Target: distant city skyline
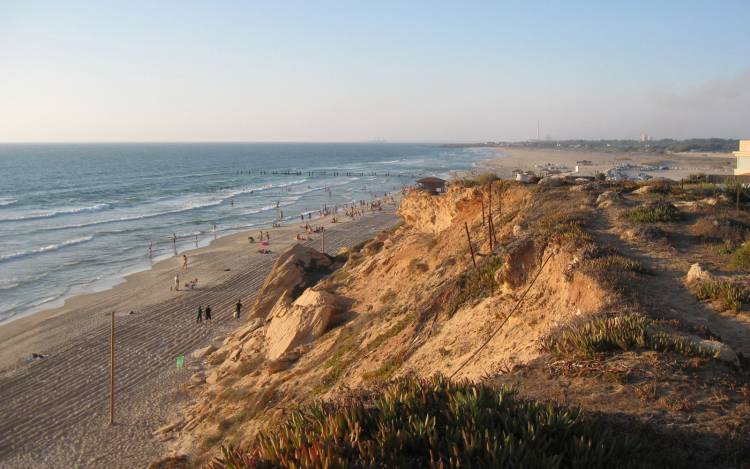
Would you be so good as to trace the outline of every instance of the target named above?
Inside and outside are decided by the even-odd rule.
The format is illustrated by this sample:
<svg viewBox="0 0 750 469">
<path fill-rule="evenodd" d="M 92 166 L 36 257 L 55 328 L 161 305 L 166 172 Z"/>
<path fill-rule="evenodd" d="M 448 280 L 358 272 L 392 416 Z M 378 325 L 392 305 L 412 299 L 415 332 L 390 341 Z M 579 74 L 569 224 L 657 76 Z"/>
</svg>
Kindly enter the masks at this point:
<svg viewBox="0 0 750 469">
<path fill-rule="evenodd" d="M 641 138 L 644 133 L 654 139 L 703 137 L 750 138 L 750 30 L 750 1 L 643 2 L 541 1 L 528 4 L 505 2 L 434 3 L 430 2 L 281 2 L 255 3 L 149 2 L 135 1 L 104 5 L 99 2 L 26 2 L 10 0 L 0 3 L 0 142 L 360 142 L 380 140 L 391 142 L 465 142 L 529 140 L 539 137 L 557 139 Z"/>
</svg>

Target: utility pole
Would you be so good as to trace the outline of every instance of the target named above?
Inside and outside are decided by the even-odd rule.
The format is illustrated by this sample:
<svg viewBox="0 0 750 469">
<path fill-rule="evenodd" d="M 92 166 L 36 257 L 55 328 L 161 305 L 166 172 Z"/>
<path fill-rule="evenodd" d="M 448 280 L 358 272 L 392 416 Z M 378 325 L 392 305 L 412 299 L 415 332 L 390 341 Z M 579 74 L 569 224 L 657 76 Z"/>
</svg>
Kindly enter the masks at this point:
<svg viewBox="0 0 750 469">
<path fill-rule="evenodd" d="M 114 310 L 111 314 L 111 324 L 110 347 L 110 390 L 109 413 L 109 426 L 113 425 L 114 421 L 114 401 L 115 397 L 114 393 L 115 375 L 115 314 Z"/>
</svg>

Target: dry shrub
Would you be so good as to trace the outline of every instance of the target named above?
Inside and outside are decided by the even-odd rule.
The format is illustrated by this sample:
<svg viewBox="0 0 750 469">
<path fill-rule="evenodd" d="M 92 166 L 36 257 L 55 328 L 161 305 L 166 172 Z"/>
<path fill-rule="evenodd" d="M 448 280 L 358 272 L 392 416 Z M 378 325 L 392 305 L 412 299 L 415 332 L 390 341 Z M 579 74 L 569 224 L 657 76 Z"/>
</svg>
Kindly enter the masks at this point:
<svg viewBox="0 0 750 469">
<path fill-rule="evenodd" d="M 701 238 L 706 241 L 721 241 L 733 243 L 739 243 L 744 237 L 745 230 L 743 225 L 730 218 L 701 218 L 690 226 L 689 232 L 693 235 Z"/>
</svg>

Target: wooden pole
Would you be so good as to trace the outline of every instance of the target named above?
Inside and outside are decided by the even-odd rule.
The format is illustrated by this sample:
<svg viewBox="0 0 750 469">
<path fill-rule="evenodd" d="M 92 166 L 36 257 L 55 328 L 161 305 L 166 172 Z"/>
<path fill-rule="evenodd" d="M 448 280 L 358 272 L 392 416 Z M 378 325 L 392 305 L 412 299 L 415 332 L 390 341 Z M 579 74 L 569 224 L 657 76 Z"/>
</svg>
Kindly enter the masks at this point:
<svg viewBox="0 0 750 469">
<path fill-rule="evenodd" d="M 325 234 L 324 230 L 322 231 L 321 232 L 321 252 L 325 254 L 324 232 Z"/>
<path fill-rule="evenodd" d="M 490 252 L 494 252 L 493 245 L 493 240 L 492 217 L 492 183 L 491 181 L 489 186 L 488 201 L 488 236 L 489 240 Z"/>
<path fill-rule="evenodd" d="M 482 212 L 482 226 L 485 226 L 485 209 L 483 199 L 484 198 L 483 193 L 480 199 L 480 200 Z"/>
<path fill-rule="evenodd" d="M 475 269 L 476 269 L 476 265 L 475 256 L 473 248 L 471 241 L 470 233 L 469 232 L 467 223 L 465 221 L 464 226 L 465 224 L 465 229 L 470 252 L 472 257 L 472 261 Z"/>
<path fill-rule="evenodd" d="M 111 324 L 110 347 L 110 389 L 109 412 L 109 425 L 113 425 L 114 421 L 114 401 L 115 397 L 114 393 L 115 375 L 115 314 L 114 310 L 111 314 Z"/>
</svg>

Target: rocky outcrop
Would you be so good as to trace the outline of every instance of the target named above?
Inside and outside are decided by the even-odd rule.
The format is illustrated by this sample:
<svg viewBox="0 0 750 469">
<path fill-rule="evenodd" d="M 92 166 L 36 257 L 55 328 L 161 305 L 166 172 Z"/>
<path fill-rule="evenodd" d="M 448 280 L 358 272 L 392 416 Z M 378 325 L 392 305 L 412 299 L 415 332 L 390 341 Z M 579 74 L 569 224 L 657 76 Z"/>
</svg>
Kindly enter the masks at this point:
<svg viewBox="0 0 750 469">
<path fill-rule="evenodd" d="M 536 265 L 538 252 L 535 248 L 534 241 L 529 238 L 511 242 L 502 255 L 503 263 L 502 267 L 495 272 L 495 279 L 497 283 L 505 288 L 512 289 L 519 287 L 525 283 L 528 275 L 534 265 Z"/>
<path fill-rule="evenodd" d="M 327 330 L 333 316 L 339 312 L 343 306 L 342 301 L 336 296 L 326 292 L 307 288 L 297 299 L 292 302 L 282 297 L 273 308 L 270 314 L 270 322 L 265 332 L 266 357 L 270 360 L 277 360 L 285 354 L 298 346 L 312 341 L 321 336 Z"/>
<path fill-rule="evenodd" d="M 258 294 L 251 314 L 251 318 L 267 319 L 274 305 L 281 299 L 293 300 L 308 287 L 314 284 L 323 276 L 330 273 L 335 267 L 333 258 L 314 249 L 298 244 L 294 244 L 277 259 L 270 273 L 264 282 Z"/>
<path fill-rule="evenodd" d="M 192 353 L 192 357 L 197 359 L 201 359 L 206 357 L 215 351 L 216 351 L 216 347 L 212 345 L 208 345 L 208 346 L 198 349 L 193 352 Z"/>
<path fill-rule="evenodd" d="M 686 283 L 691 284 L 699 282 L 709 282 L 715 280 L 712 274 L 703 268 L 703 266 L 699 263 L 695 263 L 691 265 L 691 266 L 687 274 L 686 279 Z"/>
<path fill-rule="evenodd" d="M 623 199 L 622 195 L 618 192 L 612 191 L 605 191 L 598 196 L 596 200 L 596 204 L 598 208 L 606 208 L 623 203 Z"/>
</svg>

